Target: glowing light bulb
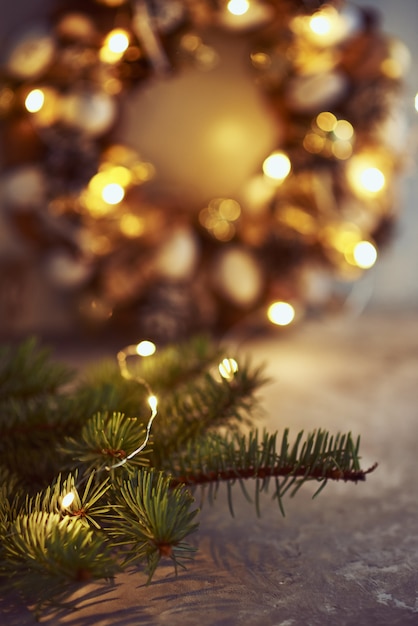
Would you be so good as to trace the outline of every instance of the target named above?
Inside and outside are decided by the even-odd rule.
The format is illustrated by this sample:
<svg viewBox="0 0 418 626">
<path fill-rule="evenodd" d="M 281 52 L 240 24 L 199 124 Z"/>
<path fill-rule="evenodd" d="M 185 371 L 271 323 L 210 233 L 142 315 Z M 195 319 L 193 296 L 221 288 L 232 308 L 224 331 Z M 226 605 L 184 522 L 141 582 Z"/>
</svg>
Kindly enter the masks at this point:
<svg viewBox="0 0 418 626">
<path fill-rule="evenodd" d="M 312 17 L 308 18 L 308 32 L 310 36 L 317 44 L 324 45 L 330 45 L 339 39 L 345 29 L 345 20 L 337 11 L 334 7 L 326 6 L 313 14 Z"/>
<path fill-rule="evenodd" d="M 156 351 L 156 345 L 152 342 L 148 340 L 142 340 L 136 347 L 136 353 L 140 356 L 144 357 L 153 355 Z"/>
<path fill-rule="evenodd" d="M 250 7 L 250 4 L 248 0 L 230 0 L 227 5 L 227 10 L 233 15 L 239 16 L 247 13 Z"/>
<path fill-rule="evenodd" d="M 108 183 L 103 189 L 101 194 L 102 198 L 106 203 L 111 205 L 115 205 L 122 201 L 125 195 L 125 191 L 122 186 L 117 183 Z"/>
<path fill-rule="evenodd" d="M 294 319 L 296 313 L 294 307 L 290 303 L 282 301 L 278 301 L 271 304 L 268 309 L 267 314 L 268 319 L 274 324 L 281 326 L 285 326 L 290 324 Z"/>
<path fill-rule="evenodd" d="M 311 17 L 309 24 L 310 28 L 316 35 L 324 36 L 328 34 L 331 30 L 332 22 L 329 16 L 325 14 L 320 14 L 319 12 Z"/>
<path fill-rule="evenodd" d="M 336 137 L 341 140 L 347 140 L 347 141 L 352 139 L 354 134 L 354 129 L 351 123 L 346 120 L 342 119 L 337 121 L 333 130 Z"/>
<path fill-rule="evenodd" d="M 152 417 L 154 417 L 156 415 L 157 411 L 158 401 L 156 396 L 152 395 L 148 397 L 148 403 L 151 409 L 152 413 Z"/>
<path fill-rule="evenodd" d="M 62 508 L 69 508 L 73 502 L 75 498 L 75 494 L 72 492 L 68 492 L 62 499 Z"/>
<path fill-rule="evenodd" d="M 110 63 L 115 63 L 121 59 L 124 53 L 128 49 L 130 41 L 128 33 L 121 29 L 115 29 L 109 32 L 100 51 L 100 59 L 105 62 Z"/>
<path fill-rule="evenodd" d="M 383 172 L 377 168 L 371 167 L 362 171 L 359 178 L 360 183 L 363 188 L 367 191 L 372 193 L 376 193 L 382 190 L 385 184 L 385 178 Z"/>
<path fill-rule="evenodd" d="M 375 263 L 377 259 L 377 251 L 375 247 L 371 242 L 367 241 L 360 241 L 354 248 L 353 253 L 353 257 L 355 262 L 357 266 L 363 269 L 368 269 L 372 267 Z"/>
<path fill-rule="evenodd" d="M 128 34 L 124 31 L 119 29 L 115 29 L 109 33 L 107 40 L 107 44 L 109 48 L 112 52 L 121 54 L 125 52 L 129 46 L 129 39 Z"/>
<path fill-rule="evenodd" d="M 37 112 L 41 110 L 44 104 L 45 100 L 45 96 L 44 92 L 40 89 L 34 89 L 30 91 L 25 100 L 25 107 L 29 113 L 33 113 Z"/>
<path fill-rule="evenodd" d="M 319 113 L 315 120 L 318 127 L 325 132 L 329 132 L 333 131 L 336 126 L 338 121 L 336 117 L 333 113 L 326 111 Z"/>
<path fill-rule="evenodd" d="M 280 151 L 276 151 L 266 158 L 263 164 L 263 171 L 266 176 L 276 181 L 283 181 L 287 177 L 291 170 L 291 164 L 290 160 L 286 154 Z"/>
<path fill-rule="evenodd" d="M 235 374 L 238 370 L 238 364 L 235 359 L 231 358 L 225 358 L 219 365 L 218 367 L 220 375 L 225 379 L 229 381 L 233 379 Z"/>
<path fill-rule="evenodd" d="M 355 154 L 349 161 L 347 167 L 347 176 L 352 188 L 358 195 L 366 198 L 377 194 L 383 190 L 386 184 L 386 180 L 384 172 L 385 163 L 382 168 L 380 165 L 381 161 L 378 156 L 371 153 Z"/>
</svg>

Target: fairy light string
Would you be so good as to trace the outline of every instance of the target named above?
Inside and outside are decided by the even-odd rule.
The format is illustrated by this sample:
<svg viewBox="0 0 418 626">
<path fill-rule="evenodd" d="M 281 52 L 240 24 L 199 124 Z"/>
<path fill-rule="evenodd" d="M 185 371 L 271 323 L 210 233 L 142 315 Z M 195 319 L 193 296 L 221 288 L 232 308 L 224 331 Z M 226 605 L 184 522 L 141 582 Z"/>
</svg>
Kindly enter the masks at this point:
<svg viewBox="0 0 418 626">
<path fill-rule="evenodd" d="M 153 422 L 158 413 L 158 401 L 147 381 L 140 377 L 133 375 L 130 370 L 127 363 L 128 358 L 133 356 L 140 357 L 150 356 L 155 353 L 156 349 L 155 344 L 149 341 L 145 340 L 137 344 L 127 346 L 117 353 L 117 360 L 121 375 L 127 380 L 132 380 L 145 387 L 148 394 L 147 402 L 151 412 L 146 429 L 145 438 L 138 448 L 137 448 L 117 463 L 111 466 L 104 467 L 108 471 L 121 467 L 131 459 L 139 454 L 147 445 L 151 434 L 151 430 Z"/>
<path fill-rule="evenodd" d="M 121 460 L 110 466 L 105 466 L 106 471 L 111 471 L 120 468 L 146 448 L 150 438 L 153 422 L 158 413 L 158 399 L 154 394 L 148 382 L 144 378 L 134 375 L 128 365 L 128 359 L 132 357 L 140 357 L 145 358 L 153 355 L 156 351 L 156 347 L 154 343 L 148 340 L 144 340 L 139 343 L 127 346 L 119 351 L 116 356 L 117 361 L 121 375 L 127 380 L 132 380 L 145 387 L 148 394 L 147 400 L 151 413 L 146 428 L 145 437 L 138 447 Z M 232 358 L 225 358 L 218 364 L 218 371 L 222 379 L 228 382 L 233 380 L 239 368 L 237 361 Z M 71 490 L 64 494 L 61 501 L 61 507 L 63 511 L 70 512 L 75 499 L 75 492 Z"/>
</svg>

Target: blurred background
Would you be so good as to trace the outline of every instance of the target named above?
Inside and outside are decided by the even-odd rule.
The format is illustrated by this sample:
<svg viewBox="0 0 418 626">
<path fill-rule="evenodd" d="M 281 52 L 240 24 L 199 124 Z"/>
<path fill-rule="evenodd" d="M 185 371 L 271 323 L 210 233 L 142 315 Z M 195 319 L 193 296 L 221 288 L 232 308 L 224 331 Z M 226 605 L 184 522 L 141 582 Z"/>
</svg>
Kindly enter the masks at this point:
<svg viewBox="0 0 418 626">
<path fill-rule="evenodd" d="M 415 308 L 418 302 L 418 283 L 417 279 L 418 261 L 417 251 L 415 243 L 418 230 L 416 203 L 418 188 L 418 165 L 417 161 L 418 117 L 414 104 L 418 81 L 418 70 L 416 62 L 418 51 L 418 44 L 414 32 L 414 25 L 418 20 L 418 5 L 412 0 L 401 0 L 396 7 L 388 0 L 370 2 L 358 1 L 358 5 L 375 7 L 382 15 L 384 29 L 404 41 L 410 52 L 411 62 L 409 70 L 405 78 L 405 111 L 408 130 L 405 146 L 410 159 L 403 175 L 399 199 L 401 210 L 396 235 L 390 248 L 381 259 L 374 272 L 374 286 L 371 305 L 385 308 Z"/>
<path fill-rule="evenodd" d="M 181 2 L 161 2 L 14 0 L 3 13 L 0 28 L 2 56 L 0 166 L 1 233 L 0 238 L 1 335 L 9 337 L 35 332 L 47 335 L 135 333 L 169 341 L 204 327 L 221 331 L 256 320 L 281 325 L 319 311 L 332 312 L 352 303 L 362 310 L 413 310 L 418 306 L 417 177 L 418 117 L 415 100 L 418 91 L 417 46 L 418 5 L 415 0 L 366 0 L 346 5 L 342 34 L 324 44 L 306 36 L 304 20 L 288 13 L 278 30 L 269 29 L 270 14 L 248 12 L 250 27 L 225 9 L 214 26 L 204 2 L 191 2 L 196 9 L 192 20 L 184 18 Z M 351 190 L 340 172 L 371 147 L 380 156 L 387 183 L 383 189 Z M 95 200 L 92 180 L 101 185 L 95 174 L 117 168 L 122 177 L 130 170 L 123 198 Z M 106 34 L 116 27 L 131 33 L 128 51 L 105 58 Z M 60 112 L 29 108 L 25 97 L 40 88 L 60 102 Z M 267 155 L 279 153 L 292 172 L 268 174 L 263 162 Z M 377 252 L 377 263 L 353 261 L 357 244 L 371 245 Z M 181 72 L 167 80 L 165 64 L 174 58 Z M 333 128 L 321 125 L 319 114 L 331 111 Z M 337 153 L 335 124 L 346 124 Z M 251 76 L 242 61 L 249 49 L 252 56 Z M 280 303 L 276 320 L 268 307 Z M 160 49 L 155 37 L 156 30 L 163 37 Z M 336 242 L 349 240 L 349 251 Z M 268 98 L 267 108 L 258 91 Z"/>
</svg>

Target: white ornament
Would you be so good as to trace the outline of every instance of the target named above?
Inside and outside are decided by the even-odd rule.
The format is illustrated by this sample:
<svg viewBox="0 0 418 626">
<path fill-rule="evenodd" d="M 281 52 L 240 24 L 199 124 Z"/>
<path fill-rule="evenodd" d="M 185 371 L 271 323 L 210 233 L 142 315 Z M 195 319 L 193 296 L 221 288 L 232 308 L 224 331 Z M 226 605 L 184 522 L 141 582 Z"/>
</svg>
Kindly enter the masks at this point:
<svg viewBox="0 0 418 626">
<path fill-rule="evenodd" d="M 83 259 L 78 259 L 64 252 L 58 252 L 48 257 L 47 262 L 46 270 L 49 278 L 54 285 L 64 288 L 78 288 L 87 282 L 92 273 L 92 266 Z"/>
<path fill-rule="evenodd" d="M 154 194 L 153 201 L 158 202 L 167 198 L 194 210 L 204 206 L 213 197 L 235 197 L 249 177 L 256 172 L 262 159 L 275 148 L 283 132 L 282 125 L 273 117 L 262 98 L 244 62 L 248 44 L 242 40 L 230 41 L 229 34 L 223 33 L 205 42 L 216 50 L 223 62 L 207 73 L 189 65 L 174 75 L 154 82 L 131 93 L 123 105 L 121 119 L 118 129 L 119 140 L 130 145 L 156 168 L 155 180 L 146 188 Z"/>
<path fill-rule="evenodd" d="M 80 130 L 91 136 L 99 136 L 105 134 L 113 125 L 116 119 L 117 111 L 117 107 L 116 100 L 111 96 L 103 92 L 86 90 L 82 91 L 73 92 L 62 99 L 62 105 L 61 118 L 63 122 Z"/>
<path fill-rule="evenodd" d="M 340 101 L 347 92 L 349 87 L 347 78 L 341 72 L 335 71 L 315 74 L 298 77 L 290 81 L 286 95 L 286 99 L 294 110 L 303 113 L 309 113 L 324 110 L 329 107 Z"/>
<path fill-rule="evenodd" d="M 38 166 L 24 166 L 10 172 L 4 177 L 1 184 L 3 201 L 8 205 L 16 209 L 34 209 L 42 207 L 46 202 L 46 182 L 44 173 Z"/>
<path fill-rule="evenodd" d="M 196 239 L 190 229 L 182 228 L 177 228 L 170 237 L 160 249 L 156 261 L 156 269 L 163 275 L 168 278 L 174 279 L 188 279 L 195 268 L 198 255 L 198 247 Z"/>
<path fill-rule="evenodd" d="M 256 259 L 246 249 L 235 246 L 227 249 L 220 255 L 216 262 L 213 274 L 213 279 L 215 287 L 222 293 L 222 295 L 235 304 L 243 308 L 253 306 L 260 297 L 263 285 L 263 277 L 261 269 Z"/>
</svg>

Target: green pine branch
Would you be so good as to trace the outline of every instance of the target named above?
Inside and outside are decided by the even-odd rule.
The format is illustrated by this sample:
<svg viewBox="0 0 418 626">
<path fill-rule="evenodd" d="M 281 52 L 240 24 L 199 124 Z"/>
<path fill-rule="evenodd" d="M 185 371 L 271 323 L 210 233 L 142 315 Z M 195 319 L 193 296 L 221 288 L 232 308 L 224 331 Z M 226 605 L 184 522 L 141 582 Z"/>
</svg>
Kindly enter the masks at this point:
<svg viewBox="0 0 418 626">
<path fill-rule="evenodd" d="M 185 537 L 196 531 L 199 525 L 194 520 L 198 512 L 196 508 L 191 510 L 194 500 L 190 493 L 182 486 L 173 486 L 172 481 L 162 473 L 152 470 L 148 472 L 141 472 L 129 480 L 122 483 L 120 489 L 115 491 L 115 506 L 116 524 L 109 529 L 109 534 L 115 540 L 116 545 L 129 547 L 125 560 L 126 565 L 136 561 L 146 561 L 148 575 L 150 581 L 161 557 L 170 557 L 176 568 L 193 555 L 195 549 L 184 541 Z"/>
<path fill-rule="evenodd" d="M 146 430 L 143 424 L 136 417 L 129 418 L 121 413 L 105 414 L 99 413 L 88 419 L 76 438 L 72 437 L 66 438 L 60 448 L 63 453 L 67 455 L 69 467 L 78 467 L 86 477 L 95 471 L 106 471 L 106 468 L 127 457 L 128 453 L 137 448 L 138 442 L 144 439 Z M 150 452 L 149 447 L 133 458 L 123 469 L 132 473 L 140 467 L 149 464 L 148 456 Z"/>
<path fill-rule="evenodd" d="M 278 442 L 278 432 L 272 434 L 264 433 L 261 437 L 256 429 L 247 435 L 236 433 L 221 435 L 216 433 L 210 434 L 202 441 L 190 443 L 184 453 L 169 460 L 166 465 L 171 475 L 173 485 L 203 486 L 212 483 L 227 482 L 230 508 L 233 515 L 230 486 L 239 480 L 243 489 L 242 481 L 256 478 L 256 495 L 257 513 L 260 514 L 259 495 L 262 491 L 267 491 L 271 479 L 275 479 L 273 498 L 277 499 L 281 511 L 284 516 L 283 497 L 288 491 L 292 497 L 306 481 L 317 481 L 321 484 L 315 493 L 314 498 L 323 489 L 329 480 L 339 480 L 355 482 L 364 481 L 367 474 L 374 470 L 374 466 L 365 471 L 360 468 L 359 455 L 360 438 L 355 443 L 350 433 L 330 436 L 328 432 L 320 430 L 306 435 L 301 430 L 292 446 L 289 441 L 289 431 L 287 428 Z"/>
<path fill-rule="evenodd" d="M 94 579 L 112 579 L 121 569 L 112 552 L 112 547 L 102 533 L 95 532 L 89 527 L 79 523 L 79 519 L 45 511 L 35 511 L 29 514 L 21 514 L 9 525 L 7 537 L 2 537 L 0 576 L 3 580 L 6 588 L 17 589 L 25 601 L 32 600 L 36 605 L 36 611 L 49 604 L 56 604 L 65 600 L 74 589 L 77 584 Z"/>
<path fill-rule="evenodd" d="M 77 377 L 66 367 L 55 364 L 49 353 L 33 340 L 0 349 L 0 584 L 19 590 L 25 602 L 32 602 L 40 609 L 49 602 L 66 603 L 75 585 L 91 579 L 110 580 L 125 567 L 143 567 L 150 581 L 161 559 L 170 559 L 176 570 L 194 556 L 195 548 L 187 539 L 199 528 L 193 494 L 195 487 L 208 485 L 215 490 L 222 482 L 227 485 L 230 508 L 233 515 L 232 492 L 237 484 L 255 504 L 258 515 L 261 510 L 261 494 L 269 488 L 284 515 L 284 495 L 293 496 L 307 481 L 318 481 L 318 494 L 329 480 L 361 481 L 375 468 L 361 470 L 358 441 L 350 433 L 334 435 L 319 429 L 310 434 L 298 433 L 292 443 L 288 428 L 281 434 L 259 433 L 253 422 L 259 410 L 259 390 L 266 381 L 261 369 L 244 360 L 232 366 L 218 346 L 203 337 L 168 348 L 131 366 L 131 380 L 124 379 L 115 362 L 102 363 Z M 149 434 L 150 405 L 146 402 L 151 388 L 158 398 L 158 411 Z M 254 497 L 248 495 L 248 483 L 254 486 Z M 218 365 L 223 362 L 222 377 Z"/>
<path fill-rule="evenodd" d="M 228 425 L 228 428 L 237 428 L 244 425 L 248 426 L 254 418 L 259 408 L 258 399 L 256 393 L 266 381 L 260 369 L 253 368 L 247 363 L 242 363 L 232 381 L 227 381 L 219 377 L 219 372 L 212 367 L 206 372 L 195 380 L 172 390 L 171 394 L 163 396 L 159 404 L 158 427 L 154 430 L 152 462 L 158 466 L 164 465 L 164 460 L 171 457 L 175 451 L 182 450 L 189 442 L 205 436 L 208 431 Z"/>
<path fill-rule="evenodd" d="M 65 366 L 52 361 L 50 357 L 50 351 L 45 348 L 41 348 L 35 338 L 31 338 L 16 346 L 6 345 L 0 347 L 0 395 L 2 410 L 5 403 L 12 400 L 25 401 L 23 407 L 31 408 L 31 400 L 44 397 L 48 394 L 52 394 L 72 379 L 72 370 Z"/>
</svg>

